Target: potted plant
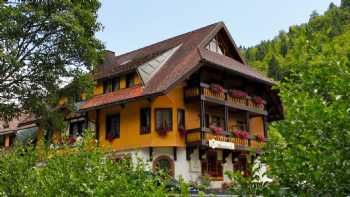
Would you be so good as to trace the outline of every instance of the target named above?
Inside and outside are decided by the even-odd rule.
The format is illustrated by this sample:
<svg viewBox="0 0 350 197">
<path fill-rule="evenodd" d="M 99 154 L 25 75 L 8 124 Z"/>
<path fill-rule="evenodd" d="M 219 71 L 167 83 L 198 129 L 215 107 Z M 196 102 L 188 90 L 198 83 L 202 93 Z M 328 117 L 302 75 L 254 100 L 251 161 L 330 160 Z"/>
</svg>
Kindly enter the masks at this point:
<svg viewBox="0 0 350 197">
<path fill-rule="evenodd" d="M 72 135 L 70 135 L 67 140 L 68 144 L 71 145 L 75 143 L 76 141 L 76 137 Z"/>
<path fill-rule="evenodd" d="M 249 139 L 249 133 L 246 131 L 241 131 L 241 138 L 244 139 Z"/>
<path fill-rule="evenodd" d="M 107 137 L 107 140 L 112 143 L 112 141 L 113 141 L 115 137 L 113 133 L 109 133 Z"/>
<path fill-rule="evenodd" d="M 211 130 L 212 130 L 214 134 L 218 135 L 222 133 L 223 129 L 221 127 L 213 126 L 212 125 Z"/>
<path fill-rule="evenodd" d="M 178 128 L 178 132 L 179 131 L 181 136 L 185 136 L 186 134 L 186 130 L 183 126 L 179 126 Z"/>
<path fill-rule="evenodd" d="M 237 130 L 238 131 L 233 132 L 234 137 L 239 138 L 241 138 L 241 131 Z"/>
<path fill-rule="evenodd" d="M 230 90 L 228 91 L 230 92 L 228 92 L 231 97 L 234 98 L 244 99 L 248 97 L 248 94 L 245 92 L 240 90 L 232 89 Z"/>
<path fill-rule="evenodd" d="M 258 96 L 254 97 L 253 96 L 253 100 L 255 104 L 259 105 L 263 105 L 265 101 L 264 100 L 262 97 Z"/>
<path fill-rule="evenodd" d="M 164 136 L 168 134 L 166 133 L 170 131 L 170 128 L 165 121 L 164 121 L 161 126 L 161 127 L 157 129 L 157 133 L 161 136 Z"/>
<path fill-rule="evenodd" d="M 210 86 L 210 90 L 216 93 L 224 93 L 224 89 L 221 85 L 214 83 L 213 82 Z"/>
<path fill-rule="evenodd" d="M 255 135 L 255 138 L 257 142 L 264 142 L 265 141 L 265 137 L 261 135 Z"/>
</svg>

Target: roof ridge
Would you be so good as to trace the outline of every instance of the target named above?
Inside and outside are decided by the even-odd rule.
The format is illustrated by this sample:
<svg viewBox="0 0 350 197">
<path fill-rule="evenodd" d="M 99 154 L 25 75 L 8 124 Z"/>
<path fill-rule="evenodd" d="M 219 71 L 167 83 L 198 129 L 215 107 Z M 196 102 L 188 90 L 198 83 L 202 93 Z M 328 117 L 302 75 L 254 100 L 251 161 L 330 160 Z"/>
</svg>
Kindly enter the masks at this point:
<svg viewBox="0 0 350 197">
<path fill-rule="evenodd" d="M 122 57 L 123 56 L 143 50 L 147 48 L 149 48 L 161 43 L 165 43 L 164 42 L 180 38 L 180 37 L 184 37 L 191 34 L 208 28 L 212 26 L 215 26 L 223 22 L 220 21 L 200 28 L 192 30 L 193 31 L 186 32 L 182 34 L 172 37 L 159 41 L 155 43 L 149 44 L 151 45 L 144 46 L 144 47 L 133 50 L 120 55 L 115 56 L 117 59 Z"/>
</svg>

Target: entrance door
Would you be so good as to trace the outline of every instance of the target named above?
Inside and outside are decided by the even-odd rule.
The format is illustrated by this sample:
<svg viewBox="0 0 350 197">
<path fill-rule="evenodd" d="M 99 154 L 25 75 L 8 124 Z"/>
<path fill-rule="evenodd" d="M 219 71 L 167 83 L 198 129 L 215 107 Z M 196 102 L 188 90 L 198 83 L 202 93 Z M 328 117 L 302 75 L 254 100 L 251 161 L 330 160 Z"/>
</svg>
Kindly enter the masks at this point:
<svg viewBox="0 0 350 197">
<path fill-rule="evenodd" d="M 170 176 L 174 176 L 174 163 L 172 159 L 170 157 L 166 156 L 159 156 L 153 163 L 153 170 L 155 173 L 161 171 L 167 172 Z"/>
</svg>

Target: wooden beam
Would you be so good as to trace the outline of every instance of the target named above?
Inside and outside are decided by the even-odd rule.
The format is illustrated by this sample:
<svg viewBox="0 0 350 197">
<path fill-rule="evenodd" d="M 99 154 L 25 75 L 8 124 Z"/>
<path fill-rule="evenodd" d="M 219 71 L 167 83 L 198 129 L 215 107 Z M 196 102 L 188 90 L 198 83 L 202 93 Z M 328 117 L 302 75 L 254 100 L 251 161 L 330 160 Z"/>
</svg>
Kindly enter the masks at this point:
<svg viewBox="0 0 350 197">
<path fill-rule="evenodd" d="M 177 147 L 173 147 L 173 158 L 175 162 L 177 159 Z"/>
<path fill-rule="evenodd" d="M 186 160 L 189 160 L 187 161 L 191 160 L 191 154 L 193 153 L 194 149 L 193 147 L 186 147 Z"/>
<path fill-rule="evenodd" d="M 224 149 L 222 153 L 223 153 L 223 163 L 226 163 L 227 160 L 226 160 L 229 155 L 230 155 L 231 151 L 229 150 Z"/>
<path fill-rule="evenodd" d="M 228 125 L 229 117 L 229 112 L 228 107 L 226 104 L 224 107 L 224 129 L 225 131 L 229 131 Z"/>
<path fill-rule="evenodd" d="M 100 128 L 99 123 L 99 118 L 100 110 L 98 109 L 96 109 L 96 115 L 95 126 L 96 138 L 99 142 L 100 134 L 100 130 L 99 132 Z"/>
<path fill-rule="evenodd" d="M 153 159 L 153 147 L 149 147 L 149 161 L 152 161 Z"/>
<path fill-rule="evenodd" d="M 264 137 L 267 138 L 268 138 L 268 123 L 267 116 L 263 116 L 263 121 L 264 133 Z"/>
<path fill-rule="evenodd" d="M 249 133 L 250 134 L 251 134 L 250 127 L 250 112 L 248 111 L 246 111 L 245 116 L 246 114 L 245 118 L 246 124 L 246 129 Z M 248 144 L 250 147 L 251 143 L 251 141 L 249 138 L 248 140 Z"/>
</svg>

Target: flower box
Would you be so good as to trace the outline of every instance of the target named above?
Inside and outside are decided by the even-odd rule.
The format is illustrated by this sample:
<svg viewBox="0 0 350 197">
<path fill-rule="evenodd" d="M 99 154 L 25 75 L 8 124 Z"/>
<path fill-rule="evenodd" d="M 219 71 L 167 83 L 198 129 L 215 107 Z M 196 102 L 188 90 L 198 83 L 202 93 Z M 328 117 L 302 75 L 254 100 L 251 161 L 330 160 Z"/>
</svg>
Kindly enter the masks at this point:
<svg viewBox="0 0 350 197">
<path fill-rule="evenodd" d="M 230 90 L 228 91 L 230 92 L 228 92 L 231 97 L 233 98 L 246 99 L 248 96 L 249 95 L 245 92 L 240 90 L 232 89 Z"/>
<path fill-rule="evenodd" d="M 161 136 L 165 136 L 168 134 L 166 133 L 170 131 L 170 128 L 169 127 L 165 127 L 163 128 L 159 128 L 157 129 L 157 133 Z"/>
<path fill-rule="evenodd" d="M 265 137 L 261 135 L 255 135 L 255 138 L 257 142 L 265 142 Z"/>
<path fill-rule="evenodd" d="M 211 127 L 211 131 L 212 130 L 214 134 L 219 135 L 223 132 L 223 129 L 220 127 Z"/>
<path fill-rule="evenodd" d="M 224 93 L 224 89 L 221 85 L 213 83 L 210 85 L 210 89 L 212 92 L 219 93 Z"/>
</svg>

